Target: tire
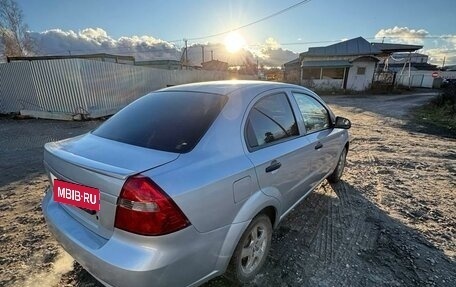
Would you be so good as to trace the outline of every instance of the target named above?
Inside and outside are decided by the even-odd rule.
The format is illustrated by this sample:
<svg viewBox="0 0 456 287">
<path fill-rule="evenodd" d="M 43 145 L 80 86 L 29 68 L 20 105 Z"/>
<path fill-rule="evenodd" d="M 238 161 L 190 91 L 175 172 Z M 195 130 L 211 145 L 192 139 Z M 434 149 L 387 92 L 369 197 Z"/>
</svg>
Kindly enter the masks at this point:
<svg viewBox="0 0 456 287">
<path fill-rule="evenodd" d="M 252 280 L 258 274 L 265 262 L 270 248 L 271 243 L 272 227 L 271 222 L 268 216 L 264 214 L 258 214 L 251 222 L 239 241 L 235 250 L 228 269 L 226 275 L 228 277 L 232 280 L 242 283 L 246 283 Z"/>
<path fill-rule="evenodd" d="M 327 177 L 327 180 L 331 183 L 337 183 L 341 178 L 342 177 L 346 162 L 347 150 L 347 148 L 345 147 L 342 152 L 340 156 L 336 167 L 332 173 L 332 174 Z"/>
</svg>

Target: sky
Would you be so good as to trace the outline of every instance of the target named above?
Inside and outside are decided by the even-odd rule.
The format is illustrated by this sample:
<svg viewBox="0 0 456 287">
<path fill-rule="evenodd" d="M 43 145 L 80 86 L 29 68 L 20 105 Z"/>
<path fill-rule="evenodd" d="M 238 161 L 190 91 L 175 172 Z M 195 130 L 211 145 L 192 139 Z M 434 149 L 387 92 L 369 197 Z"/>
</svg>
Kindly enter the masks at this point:
<svg viewBox="0 0 456 287">
<path fill-rule="evenodd" d="M 132 54 L 141 60 L 173 58 L 179 58 L 184 38 L 189 39 L 188 44 L 195 47 L 189 50 L 189 56 L 196 64 L 201 58 L 201 49 L 198 45 L 207 45 L 206 60 L 210 57 L 209 50 L 214 50 L 214 58 L 228 61 L 235 65 L 247 57 L 271 65 L 280 65 L 297 57 L 297 53 L 304 52 L 310 47 L 327 45 L 343 40 L 361 36 L 370 41 L 410 43 L 425 46 L 420 52 L 429 54 L 431 63 L 441 65 L 445 56 L 446 64 L 456 64 L 456 0 L 381 0 L 310 0 L 283 13 L 237 31 L 235 37 L 243 49 L 233 53 L 227 51 L 225 43 L 226 34 L 215 37 L 203 37 L 231 30 L 277 12 L 302 1 L 298 0 L 265 1 L 253 0 L 210 1 L 206 0 L 172 0 L 162 1 L 132 0 L 128 1 L 86 0 L 73 1 L 67 0 L 16 0 L 22 8 L 26 22 L 39 44 L 41 54 L 74 54 L 100 52 Z"/>
</svg>

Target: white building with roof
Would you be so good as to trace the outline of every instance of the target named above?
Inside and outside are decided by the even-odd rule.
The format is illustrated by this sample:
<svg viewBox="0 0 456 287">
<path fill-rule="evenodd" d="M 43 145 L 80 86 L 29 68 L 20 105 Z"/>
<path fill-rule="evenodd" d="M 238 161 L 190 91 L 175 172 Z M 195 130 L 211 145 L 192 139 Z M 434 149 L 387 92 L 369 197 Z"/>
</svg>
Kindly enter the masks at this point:
<svg viewBox="0 0 456 287">
<path fill-rule="evenodd" d="M 369 88 L 373 81 L 378 62 L 388 57 L 395 52 L 412 52 L 422 48 L 422 46 L 401 44 L 381 43 L 371 43 L 361 37 L 357 37 L 346 41 L 323 47 L 312 47 L 306 52 L 300 54 L 299 58 L 300 66 L 296 65 L 296 60 L 284 64 L 285 74 L 285 78 L 289 79 L 288 75 L 296 74 L 296 68 L 299 67 L 300 77 L 296 83 L 306 86 L 313 87 L 319 89 L 347 89 L 359 91 Z"/>
</svg>

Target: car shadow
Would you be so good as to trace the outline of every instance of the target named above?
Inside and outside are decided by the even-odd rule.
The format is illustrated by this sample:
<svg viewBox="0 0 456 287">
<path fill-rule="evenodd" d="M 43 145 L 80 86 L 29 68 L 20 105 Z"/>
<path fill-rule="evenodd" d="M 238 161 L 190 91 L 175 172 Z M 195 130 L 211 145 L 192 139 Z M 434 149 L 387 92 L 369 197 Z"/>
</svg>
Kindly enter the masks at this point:
<svg viewBox="0 0 456 287">
<path fill-rule="evenodd" d="M 284 220 L 274 232 L 271 249 L 265 266 L 252 282 L 244 286 L 456 286 L 456 263 L 426 239 L 423 235 L 394 219 L 362 195 L 358 189 L 346 182 L 342 181 L 336 184 L 324 183 L 299 204 Z M 74 270 L 64 275 L 61 282 L 74 284 L 74 286 L 102 286 L 76 262 Z M 205 287 L 216 286 L 234 286 L 239 285 L 221 275 L 204 284 Z"/>
<path fill-rule="evenodd" d="M 456 286 L 456 264 L 419 233 L 391 217 L 362 195 L 362 193 L 355 187 L 343 181 L 332 185 L 325 183 L 312 193 L 290 213 L 275 232 L 269 257 L 261 273 L 257 275 L 254 281 L 246 286 Z M 223 277 L 218 277 L 203 286 L 233 286 L 233 282 Z"/>
</svg>

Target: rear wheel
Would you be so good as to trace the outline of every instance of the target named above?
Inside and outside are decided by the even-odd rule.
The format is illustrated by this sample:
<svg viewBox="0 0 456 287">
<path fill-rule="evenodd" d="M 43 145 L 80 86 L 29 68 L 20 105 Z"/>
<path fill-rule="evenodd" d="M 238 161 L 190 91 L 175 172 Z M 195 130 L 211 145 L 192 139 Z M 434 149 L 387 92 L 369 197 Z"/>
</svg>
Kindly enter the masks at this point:
<svg viewBox="0 0 456 287">
<path fill-rule="evenodd" d="M 229 269 L 227 275 L 232 279 L 242 283 L 250 282 L 258 273 L 266 260 L 271 244 L 272 226 L 269 217 L 261 213 L 254 218 L 242 236 L 238 244 L 231 260 Z"/>
<path fill-rule="evenodd" d="M 341 178 L 342 177 L 346 162 L 347 150 L 347 148 L 345 147 L 342 152 L 340 156 L 336 167 L 332 174 L 328 176 L 327 180 L 332 183 L 334 183 L 338 182 Z"/>
</svg>

